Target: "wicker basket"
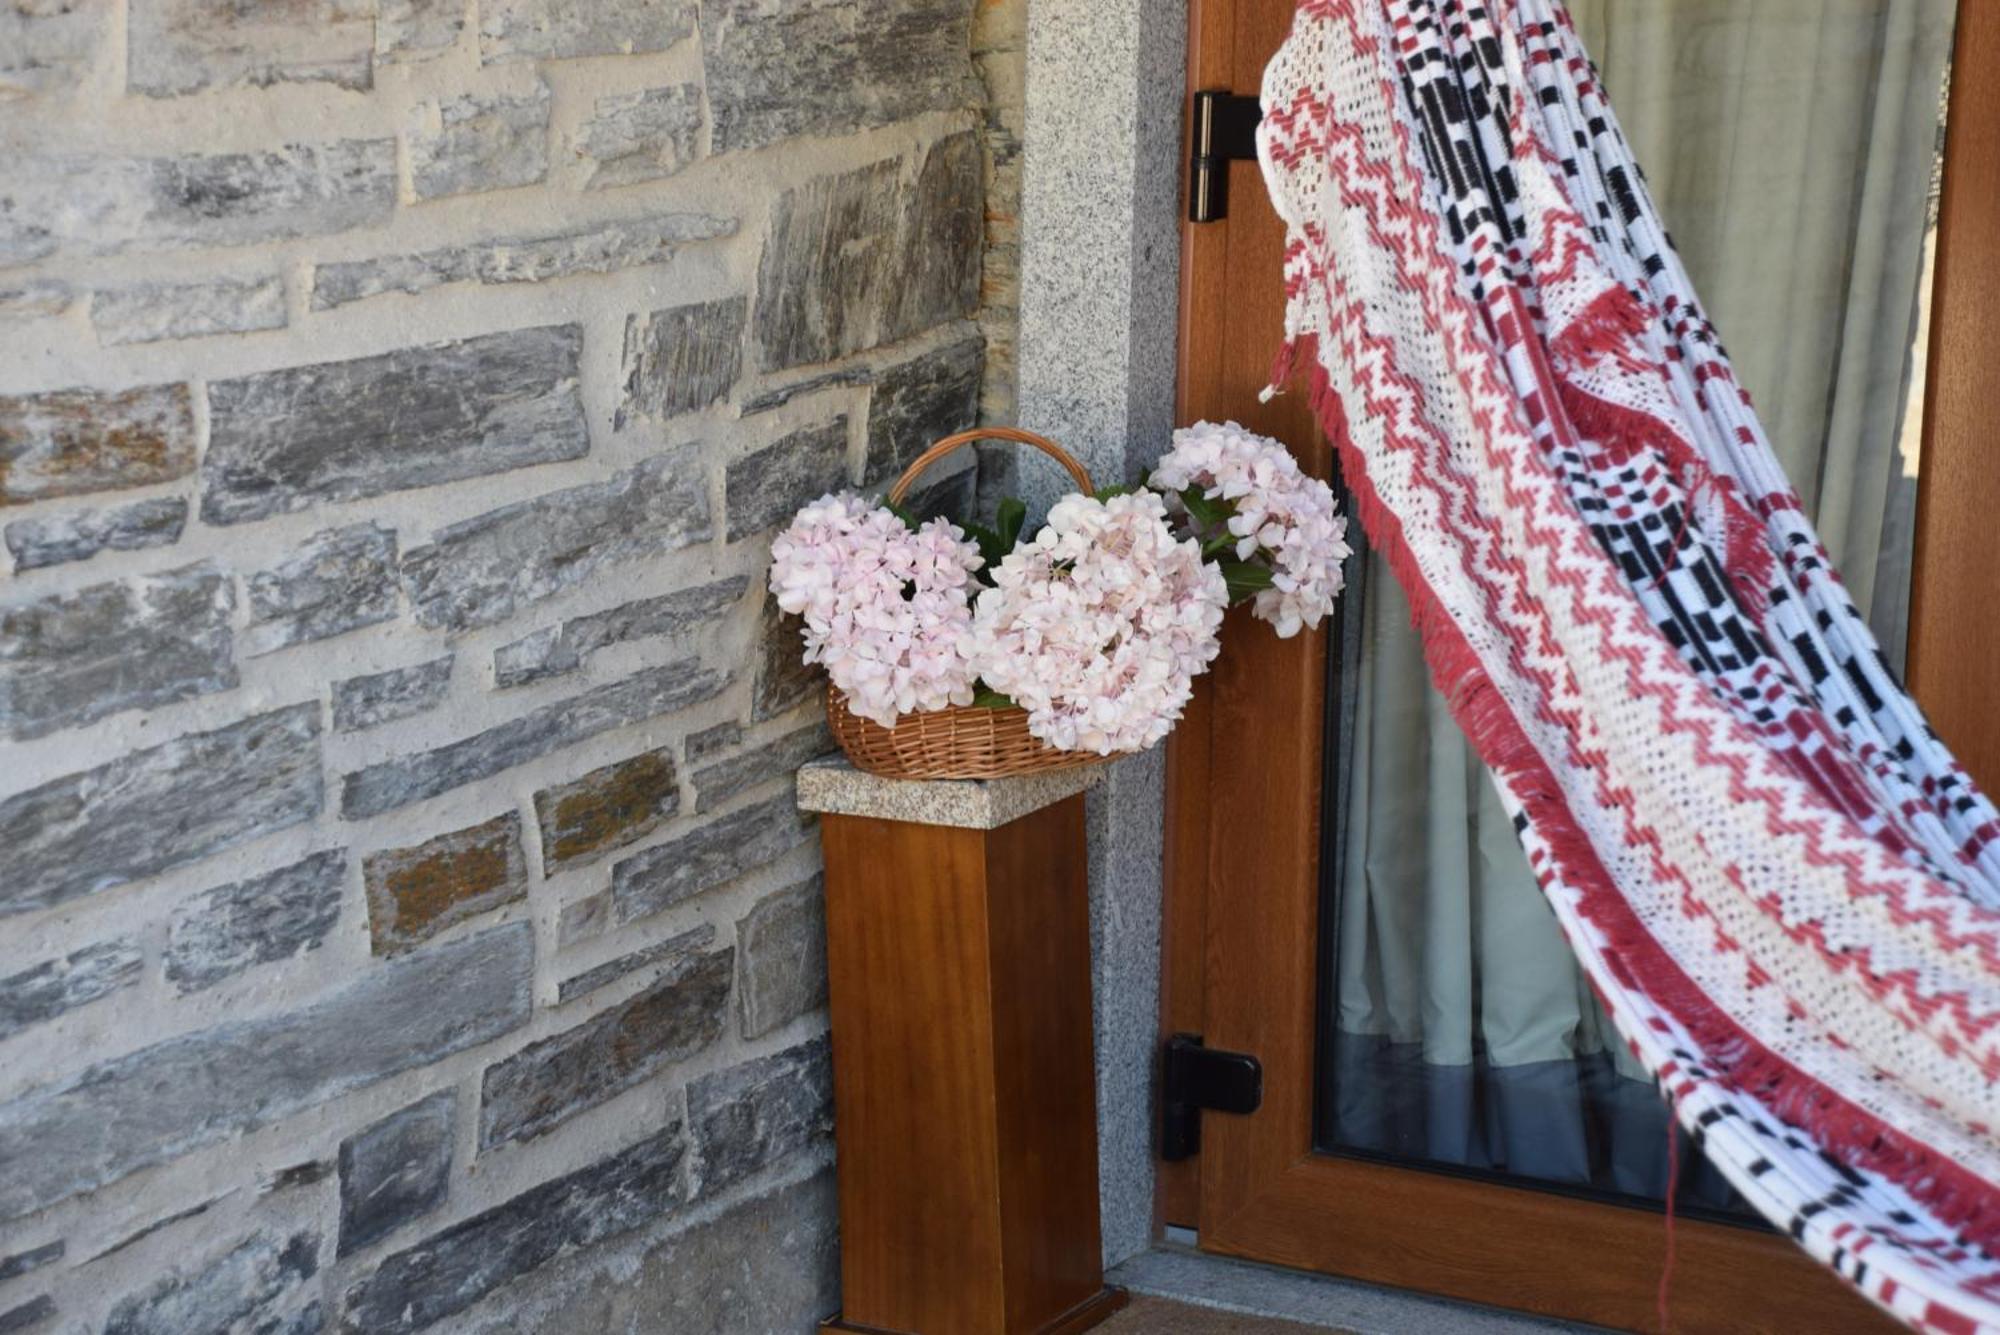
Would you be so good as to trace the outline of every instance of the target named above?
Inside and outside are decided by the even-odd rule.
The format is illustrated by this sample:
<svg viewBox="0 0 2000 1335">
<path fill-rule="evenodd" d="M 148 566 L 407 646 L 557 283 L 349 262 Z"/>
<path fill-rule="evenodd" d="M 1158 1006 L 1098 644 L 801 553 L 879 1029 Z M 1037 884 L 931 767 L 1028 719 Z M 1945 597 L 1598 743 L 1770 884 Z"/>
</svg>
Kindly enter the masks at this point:
<svg viewBox="0 0 2000 1335">
<path fill-rule="evenodd" d="M 999 709 L 959 706 L 901 716 L 891 729 L 852 713 L 839 690 L 827 689 L 827 715 L 833 735 L 856 768 L 889 778 L 985 779 L 1067 768 L 1100 762 L 1099 755 L 1051 749 L 1028 733 L 1026 711 L 1017 707 Z M 889 491 L 890 504 L 900 504 L 920 474 L 934 462 L 979 439 L 998 439 L 1029 445 L 1049 455 L 1064 467 L 1086 495 L 1095 490 L 1087 471 L 1061 447 L 1041 436 L 1014 428 L 992 427 L 960 433 L 936 442 L 909 466 Z"/>
</svg>

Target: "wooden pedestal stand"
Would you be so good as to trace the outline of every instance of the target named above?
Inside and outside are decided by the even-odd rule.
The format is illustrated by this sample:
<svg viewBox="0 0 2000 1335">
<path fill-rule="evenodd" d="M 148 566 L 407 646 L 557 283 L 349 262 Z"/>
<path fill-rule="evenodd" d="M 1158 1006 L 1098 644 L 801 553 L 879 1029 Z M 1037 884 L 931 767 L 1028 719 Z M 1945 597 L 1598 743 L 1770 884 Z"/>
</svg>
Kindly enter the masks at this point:
<svg viewBox="0 0 2000 1335">
<path fill-rule="evenodd" d="M 921 1335 L 1055 1335 L 1089 1329 L 1125 1303 L 1124 1293 L 1104 1286 L 1101 1267 L 1083 789 L 1099 777 L 1096 768 L 985 782 L 897 782 L 878 779 L 825 760 L 800 772 L 800 805 L 823 813 L 844 1309 L 824 1329 Z"/>
</svg>

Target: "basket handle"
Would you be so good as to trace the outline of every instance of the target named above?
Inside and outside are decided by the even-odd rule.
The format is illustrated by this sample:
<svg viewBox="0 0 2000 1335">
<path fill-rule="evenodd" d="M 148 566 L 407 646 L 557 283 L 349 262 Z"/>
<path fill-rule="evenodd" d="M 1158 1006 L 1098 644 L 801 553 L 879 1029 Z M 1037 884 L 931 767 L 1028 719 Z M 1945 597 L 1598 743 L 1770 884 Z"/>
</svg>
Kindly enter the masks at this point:
<svg viewBox="0 0 2000 1335">
<path fill-rule="evenodd" d="M 899 477 L 888 493 L 888 504 L 899 505 L 922 472 L 934 463 L 965 445 L 981 439 L 998 439 L 1032 446 L 1055 460 L 1065 468 L 1085 495 L 1093 494 L 1095 489 L 1089 474 L 1077 460 L 1052 440 L 1019 428 L 992 426 L 973 429 L 952 435 L 938 441 L 917 457 Z"/>
</svg>

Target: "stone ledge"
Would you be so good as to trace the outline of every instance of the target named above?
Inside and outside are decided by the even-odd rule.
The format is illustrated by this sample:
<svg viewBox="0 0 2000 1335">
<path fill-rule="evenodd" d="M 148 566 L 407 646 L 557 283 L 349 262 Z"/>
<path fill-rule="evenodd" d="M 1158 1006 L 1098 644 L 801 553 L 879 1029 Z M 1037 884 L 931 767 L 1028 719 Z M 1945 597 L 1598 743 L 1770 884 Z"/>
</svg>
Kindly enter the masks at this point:
<svg viewBox="0 0 2000 1335">
<path fill-rule="evenodd" d="M 921 824 L 992 830 L 1100 784 L 1105 766 L 1098 764 L 992 780 L 902 780 L 885 778 L 858 770 L 844 756 L 834 755 L 812 760 L 799 769 L 797 779 L 798 806 L 805 812 L 859 816 Z"/>
</svg>

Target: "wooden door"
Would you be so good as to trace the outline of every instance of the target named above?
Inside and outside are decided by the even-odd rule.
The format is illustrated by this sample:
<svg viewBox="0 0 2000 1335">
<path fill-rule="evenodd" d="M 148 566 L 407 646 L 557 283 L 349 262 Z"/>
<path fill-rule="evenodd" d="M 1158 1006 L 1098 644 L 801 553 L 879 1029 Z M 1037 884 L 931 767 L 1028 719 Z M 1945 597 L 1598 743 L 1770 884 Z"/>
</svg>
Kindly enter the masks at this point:
<svg viewBox="0 0 2000 1335">
<path fill-rule="evenodd" d="M 1161 1166 L 1160 1220 L 1197 1229 L 1202 1249 L 1628 1330 L 1655 1329 L 1666 1234 L 1660 1214 L 1542 1191 L 1314 1151 L 1320 935 L 1321 780 L 1329 699 L 1338 680 L 1325 633 L 1280 641 L 1237 611 L 1225 630 L 1226 649 L 1174 736 L 1169 759 L 1167 894 L 1162 1031 L 1202 1034 L 1210 1046 L 1258 1054 L 1265 1069 L 1264 1107 L 1251 1117 L 1208 1116 L 1198 1158 Z M 1989 703 L 2000 636 L 1982 608 L 2000 588 L 2000 549 L 1981 527 L 2000 511 L 2000 475 L 1987 444 L 2000 420 L 2000 375 L 1989 369 L 2000 307 L 2000 83 L 1964 77 L 1968 69 L 2000 69 L 2000 0 L 1964 0 L 1961 16 L 1936 287 L 1912 652 L 1919 692 L 1977 777 L 2000 780 L 2000 709 Z M 1282 226 L 1270 209 L 1255 162 L 1233 164 L 1226 221 L 1184 225 L 1178 420 L 1232 419 L 1289 443 L 1310 471 L 1328 477 L 1331 458 L 1301 393 L 1259 403 L 1280 339 Z M 1673 1324 L 1688 1331 L 1884 1331 L 1898 1328 L 1777 1234 L 1685 1219 L 1676 1225 Z M 1256 93 L 1265 62 L 1284 38 L 1296 0 L 1190 0 L 1189 88 Z"/>
</svg>

